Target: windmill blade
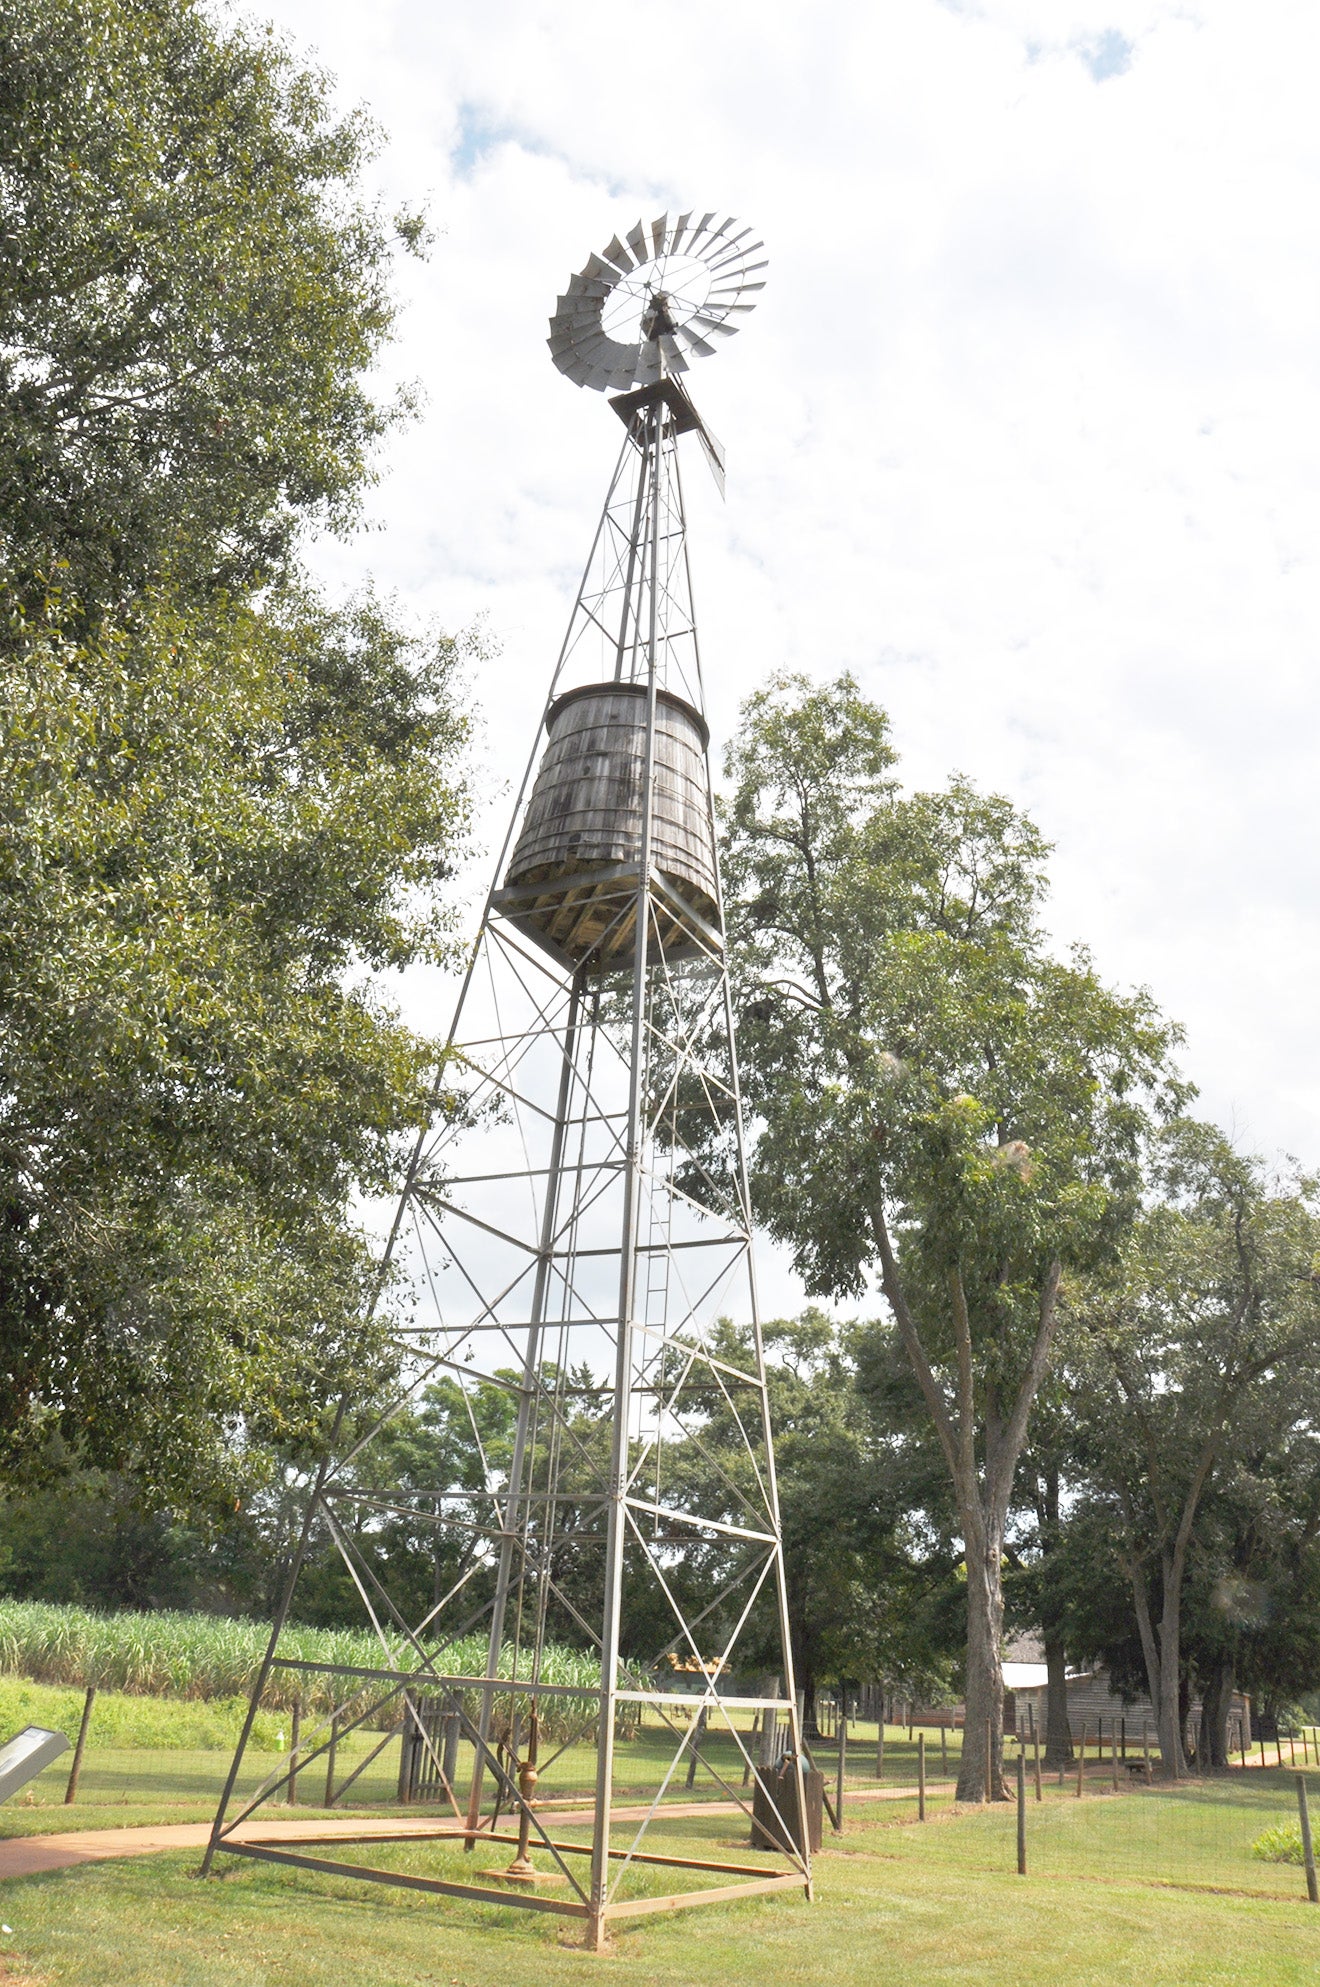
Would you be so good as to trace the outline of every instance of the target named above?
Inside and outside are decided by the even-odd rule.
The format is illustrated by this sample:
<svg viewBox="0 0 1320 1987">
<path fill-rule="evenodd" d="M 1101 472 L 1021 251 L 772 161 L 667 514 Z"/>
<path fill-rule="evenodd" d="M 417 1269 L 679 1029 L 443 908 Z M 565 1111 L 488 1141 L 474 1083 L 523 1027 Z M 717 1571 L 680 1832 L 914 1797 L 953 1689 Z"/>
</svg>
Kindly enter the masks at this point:
<svg viewBox="0 0 1320 1987">
<path fill-rule="evenodd" d="M 768 268 L 763 241 L 735 217 L 686 210 L 674 217 L 667 211 L 648 222 L 638 221 L 621 240 L 617 233 L 603 251 L 589 255 L 582 269 L 569 277 L 549 324 L 548 346 L 557 369 L 580 385 L 623 391 L 657 383 L 668 373 L 677 382 L 695 359 L 713 356 L 722 340 L 734 336 L 739 327 L 732 319 L 753 309 L 764 281 L 757 273 Z M 621 331 L 653 284 L 654 265 L 681 253 L 687 263 L 668 295 L 669 330 L 631 342 L 612 335 L 606 324 L 606 309 Z M 711 469 L 722 481 L 722 452 L 715 443 Z"/>
<path fill-rule="evenodd" d="M 670 371 L 683 372 L 689 370 L 687 360 L 675 337 L 670 334 L 662 334 L 659 340 L 660 349 L 668 363 Z"/>
<path fill-rule="evenodd" d="M 574 314 L 570 313 L 558 313 L 553 323 L 566 339 L 570 341 L 591 330 L 599 331 L 603 329 L 599 311 L 591 313 Z"/>
<path fill-rule="evenodd" d="M 611 290 L 618 283 L 620 271 L 594 253 L 589 256 L 581 274 L 586 278 L 603 280 Z"/>
<path fill-rule="evenodd" d="M 704 423 L 699 423 L 697 429 L 698 440 L 700 444 L 717 489 L 722 500 L 726 497 L 725 478 L 725 452 L 714 436 L 709 432 Z"/>
<path fill-rule="evenodd" d="M 613 364 L 620 348 L 604 334 L 598 330 L 585 332 L 570 343 L 569 350 L 589 363 L 604 363 Z"/>
<path fill-rule="evenodd" d="M 552 325 L 550 342 L 556 349 L 569 350 L 578 347 L 592 333 L 603 336 L 598 326 L 588 325 L 565 325 L 562 320 L 556 319 Z"/>
<path fill-rule="evenodd" d="M 602 318 L 603 300 L 565 295 L 557 299 L 556 320 L 566 323 L 583 321 L 589 318 L 598 321 Z"/>
<path fill-rule="evenodd" d="M 619 348 L 606 338 L 599 335 L 595 338 L 581 340 L 560 351 L 556 356 L 556 364 L 584 384 L 592 383 L 592 376 L 599 374 L 603 379 L 613 371 L 618 362 Z"/>
<path fill-rule="evenodd" d="M 747 263 L 737 269 L 728 271 L 718 270 L 712 271 L 719 283 L 736 282 L 769 267 L 768 259 L 762 258 L 759 262 Z"/>
<path fill-rule="evenodd" d="M 738 236 L 730 236 L 728 231 L 736 225 L 734 217 L 726 217 L 714 230 L 704 252 L 708 261 L 729 251 L 742 236 L 750 232 L 749 228 L 744 227 Z"/>
<path fill-rule="evenodd" d="M 750 226 L 744 226 L 735 234 L 729 234 L 728 230 L 737 225 L 731 216 L 715 233 L 716 249 L 716 258 L 721 260 L 740 253 L 749 253 L 757 245 L 747 243 L 747 238 L 753 232 Z"/>
<path fill-rule="evenodd" d="M 703 333 L 708 336 L 729 337 L 736 335 L 737 328 L 703 313 L 696 313 L 690 321 L 694 325 L 700 326 Z"/>
<path fill-rule="evenodd" d="M 689 322 L 677 327 L 676 335 L 684 344 L 686 349 L 702 357 L 714 355 L 716 348 L 691 328 Z"/>
</svg>

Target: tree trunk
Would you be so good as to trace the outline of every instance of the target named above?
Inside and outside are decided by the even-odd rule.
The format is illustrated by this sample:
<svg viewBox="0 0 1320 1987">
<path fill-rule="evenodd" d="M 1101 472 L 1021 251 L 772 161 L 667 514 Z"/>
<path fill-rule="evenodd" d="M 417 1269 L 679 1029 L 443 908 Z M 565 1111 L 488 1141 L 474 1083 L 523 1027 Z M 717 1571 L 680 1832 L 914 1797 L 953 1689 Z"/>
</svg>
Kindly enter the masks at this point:
<svg viewBox="0 0 1320 1987">
<path fill-rule="evenodd" d="M 1003 1683 L 1002 1664 L 1002 1552 L 1014 1476 L 1026 1438 L 1030 1412 L 1049 1364 L 1062 1268 L 1057 1258 L 1048 1265 L 1039 1288 L 1039 1324 L 1008 1415 L 1001 1415 L 997 1387 L 987 1380 L 984 1390 L 984 1468 L 978 1466 L 976 1356 L 966 1292 L 958 1266 L 949 1270 L 949 1290 L 957 1360 L 956 1380 L 951 1394 L 934 1372 L 904 1292 L 882 1204 L 872 1210 L 872 1225 L 882 1265 L 881 1283 L 937 1432 L 957 1498 L 966 1556 L 968 1611 L 964 1745 L 956 1797 L 960 1801 L 1008 1798 L 1002 1776 Z"/>
<path fill-rule="evenodd" d="M 1003 1608 L 1000 1553 L 997 1539 L 987 1539 L 983 1515 L 969 1512 L 963 1517 L 967 1551 L 968 1629 L 964 1739 L 956 1800 L 968 1803 L 1006 1798 L 1002 1780 L 1003 1684 L 1002 1667 Z M 986 1787 L 987 1727 L 990 1734 L 990 1786 Z M 978 1535 L 984 1544 L 974 1544 Z"/>
<path fill-rule="evenodd" d="M 803 1695 L 804 1706 L 803 1721 L 803 1735 L 810 1744 L 820 1739 L 816 1708 L 816 1683 L 814 1667 L 808 1659 L 798 1657 L 795 1661 L 796 1681 Z"/>
<path fill-rule="evenodd" d="M 1159 1695 L 1156 1708 L 1163 1775 L 1172 1779 L 1184 1778 L 1187 1770 L 1182 1738 L 1185 1709 L 1181 1685 L 1181 1568 L 1175 1569 L 1165 1562 L 1163 1605 L 1159 1626 Z"/>
<path fill-rule="evenodd" d="M 1051 1769 L 1071 1765 L 1073 1752 L 1067 1707 L 1065 1647 L 1060 1636 L 1046 1634 L 1044 1648 L 1047 1676 L 1045 1765 Z"/>
<path fill-rule="evenodd" d="M 1217 1659 L 1204 1680 L 1198 1744 L 1198 1764 L 1201 1772 L 1219 1773 L 1227 1771 L 1229 1764 L 1229 1716 L 1235 1685 L 1235 1662 L 1231 1653 Z"/>
</svg>

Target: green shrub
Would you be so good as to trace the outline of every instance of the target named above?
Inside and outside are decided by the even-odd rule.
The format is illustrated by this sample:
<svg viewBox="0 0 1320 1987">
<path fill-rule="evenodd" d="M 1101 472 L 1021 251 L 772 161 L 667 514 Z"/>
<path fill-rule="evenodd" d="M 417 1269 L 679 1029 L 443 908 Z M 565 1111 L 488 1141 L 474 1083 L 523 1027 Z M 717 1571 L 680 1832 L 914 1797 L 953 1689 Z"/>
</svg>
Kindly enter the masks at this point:
<svg viewBox="0 0 1320 1987">
<path fill-rule="evenodd" d="M 1252 1854 L 1264 1861 L 1297 1865 L 1303 1864 L 1303 1847 L 1299 1824 L 1286 1823 L 1274 1826 L 1264 1832 L 1252 1845 Z"/>
</svg>

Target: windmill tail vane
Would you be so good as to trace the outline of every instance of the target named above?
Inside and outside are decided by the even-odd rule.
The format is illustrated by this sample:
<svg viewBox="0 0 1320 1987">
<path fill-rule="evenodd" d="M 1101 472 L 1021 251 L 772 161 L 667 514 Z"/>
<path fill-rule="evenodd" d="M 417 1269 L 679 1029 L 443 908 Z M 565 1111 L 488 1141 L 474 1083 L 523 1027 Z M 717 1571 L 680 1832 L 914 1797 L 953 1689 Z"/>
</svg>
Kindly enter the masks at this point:
<svg viewBox="0 0 1320 1987">
<path fill-rule="evenodd" d="M 794 1682 L 766 1370 L 757 1307 L 743 1119 L 678 441 L 693 432 L 717 472 L 723 463 L 679 376 L 736 330 L 763 283 L 763 244 L 735 220 L 691 213 L 635 226 L 571 278 L 550 326 L 553 362 L 574 382 L 608 392 L 625 432 L 457 1003 L 444 1066 L 451 1096 L 416 1148 L 389 1249 L 416 1302 L 398 1328 L 398 1389 L 366 1429 L 338 1435 L 310 1492 L 302 1539 L 206 1853 L 254 1857 L 581 1918 L 588 1946 L 603 1949 L 612 1925 L 644 1912 L 811 1884 L 804 1753 Z M 308 1664 L 286 1649 L 302 1563 L 312 1543 L 336 1550 L 380 1647 L 377 1664 Z M 239 1791 L 256 1707 L 273 1673 L 294 1668 L 323 1714 L 260 1786 Z M 366 1817 L 331 1857 L 314 1825 L 274 1840 L 269 1805 L 329 1761 L 327 1800 Z M 709 1857 L 693 1795 L 748 1823 L 747 1851 L 731 1860 Z M 408 1418 L 439 1433 L 430 1468 L 401 1484 L 388 1437 Z"/>
</svg>

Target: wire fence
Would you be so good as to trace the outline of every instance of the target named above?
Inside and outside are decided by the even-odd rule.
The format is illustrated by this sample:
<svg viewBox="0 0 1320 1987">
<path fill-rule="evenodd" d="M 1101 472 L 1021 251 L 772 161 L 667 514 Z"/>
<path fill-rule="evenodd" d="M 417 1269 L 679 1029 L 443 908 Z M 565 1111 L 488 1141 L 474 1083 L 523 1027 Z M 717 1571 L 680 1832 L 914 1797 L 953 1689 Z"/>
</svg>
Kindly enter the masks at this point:
<svg viewBox="0 0 1320 1987">
<path fill-rule="evenodd" d="M 1002 1788 L 1009 1798 L 960 1806 L 955 1791 L 966 1735 L 955 1726 L 885 1727 L 851 1720 L 844 1731 L 818 1731 L 807 1742 L 825 1781 L 828 1844 L 834 1819 L 878 1856 L 955 1868 L 1024 1873 L 1036 1880 L 1137 1882 L 1304 1901 L 1309 1893 L 1301 1809 L 1320 1799 L 1320 1771 L 1311 1733 L 1256 1746 L 1225 1774 L 1170 1784 L 1147 1772 L 1147 1751 L 1091 1742 L 1065 1769 L 1049 1769 L 1033 1742 L 1005 1742 Z M 231 1760 L 229 1750 L 99 1746 L 92 1740 L 80 1769 L 77 1804 L 88 1809 L 211 1811 Z M 340 1813 L 428 1806 L 407 1788 L 402 1735 L 360 1731 L 345 1735 L 332 1764 L 324 1754 L 299 1772 L 293 1792 L 299 1807 L 323 1810 L 329 1796 Z M 748 1754 L 759 1759 L 785 1736 L 754 1731 L 750 1719 L 740 1719 L 737 1740 L 727 1728 L 701 1732 L 699 1760 L 689 1751 L 669 1785 L 671 1798 L 728 1810 L 732 1793 L 750 1801 Z M 615 1750 L 615 1797 L 641 1797 L 663 1779 L 677 1740 L 674 1718 L 651 1717 Z M 537 1795 L 547 1808 L 564 1810 L 592 1793 L 595 1747 L 581 1742 L 547 1755 Z M 49 1768 L 11 1805 L 51 1809 L 65 1801 L 68 1757 Z M 237 1793 L 249 1799 L 265 1776 L 287 1771 L 288 1752 L 250 1754 Z M 472 1763 L 466 1742 L 454 1760 L 454 1785 L 462 1792 Z"/>
<path fill-rule="evenodd" d="M 1306 1901 L 1316 1879 L 1308 1870 L 1305 1838 L 1312 1804 L 1320 1801 L 1320 1769 L 1311 1733 L 1256 1744 L 1227 1771 L 1210 1777 L 1164 1781 L 1150 1745 L 1123 1758 L 1116 1742 L 1091 1743 L 1064 1768 L 1048 1769 L 1031 1738 L 1005 1741 L 1001 1800 L 959 1806 L 955 1787 L 965 1738 L 961 1730 L 886 1729 L 882 1746 L 877 1728 L 853 1723 L 841 1750 L 836 1732 L 812 1749 L 836 1807 L 842 1767 L 844 1833 L 878 1832 L 873 1845 L 882 1856 L 1059 1880 L 1131 1881 L 1232 1894 Z"/>
</svg>

